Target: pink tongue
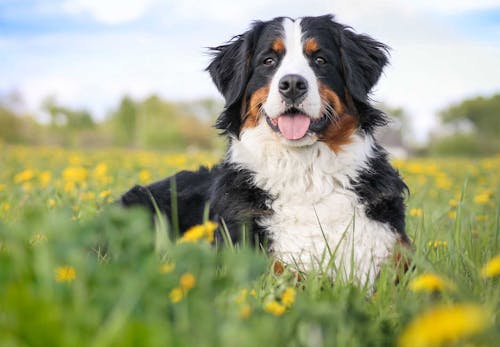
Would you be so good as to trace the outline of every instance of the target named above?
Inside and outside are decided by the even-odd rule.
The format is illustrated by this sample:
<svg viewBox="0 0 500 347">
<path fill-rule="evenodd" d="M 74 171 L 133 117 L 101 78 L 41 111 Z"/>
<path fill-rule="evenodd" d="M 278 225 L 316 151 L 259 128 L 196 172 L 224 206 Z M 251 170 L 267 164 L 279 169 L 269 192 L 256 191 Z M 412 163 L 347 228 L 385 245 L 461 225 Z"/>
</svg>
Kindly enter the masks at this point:
<svg viewBox="0 0 500 347">
<path fill-rule="evenodd" d="M 300 139 L 305 136 L 310 124 L 310 119 L 308 116 L 301 114 L 297 114 L 293 115 L 282 115 L 278 117 L 278 126 L 281 132 L 286 139 L 291 140 L 295 140 Z"/>
</svg>

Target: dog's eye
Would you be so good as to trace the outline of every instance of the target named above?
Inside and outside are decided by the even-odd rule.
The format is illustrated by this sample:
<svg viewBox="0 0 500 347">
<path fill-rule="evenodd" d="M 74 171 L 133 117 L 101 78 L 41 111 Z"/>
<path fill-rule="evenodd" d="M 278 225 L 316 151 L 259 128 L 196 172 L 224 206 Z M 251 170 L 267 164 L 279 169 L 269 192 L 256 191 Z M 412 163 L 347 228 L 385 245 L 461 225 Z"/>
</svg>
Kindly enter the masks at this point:
<svg viewBox="0 0 500 347">
<path fill-rule="evenodd" d="M 267 66 L 268 67 L 274 66 L 276 64 L 276 60 L 275 59 L 271 57 L 268 57 L 263 60 L 263 65 Z"/>
<path fill-rule="evenodd" d="M 324 58 L 320 56 L 319 56 L 315 58 L 315 63 L 319 65 L 323 65 L 327 63 L 326 62 L 325 58 Z"/>
</svg>

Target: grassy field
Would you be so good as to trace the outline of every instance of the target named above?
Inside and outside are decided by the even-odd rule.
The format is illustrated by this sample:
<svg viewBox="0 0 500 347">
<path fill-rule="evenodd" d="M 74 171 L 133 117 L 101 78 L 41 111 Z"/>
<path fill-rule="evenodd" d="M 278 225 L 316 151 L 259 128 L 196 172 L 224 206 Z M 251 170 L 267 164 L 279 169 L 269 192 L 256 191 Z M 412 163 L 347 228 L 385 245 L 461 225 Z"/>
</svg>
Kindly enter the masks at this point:
<svg viewBox="0 0 500 347">
<path fill-rule="evenodd" d="M 499 234 L 500 157 L 477 160 L 442 159 L 413 159 L 395 162 L 410 187 L 411 194 L 408 200 L 407 230 L 416 247 L 412 259 L 416 269 L 401 276 L 399 284 L 395 285 L 396 270 L 391 267 L 384 268 L 373 295 L 348 283 L 332 283 L 320 274 L 309 274 L 299 284 L 291 272 L 275 275 L 271 258 L 244 246 L 228 247 L 218 251 L 208 245 L 213 226 L 209 223 L 192 230 L 188 239 L 171 241 L 160 227 L 153 231 L 147 216 L 140 211 L 120 210 L 110 203 L 134 183 L 146 183 L 182 169 L 192 169 L 200 164 L 211 165 L 219 159 L 217 153 L 192 153 L 176 154 L 115 150 L 85 152 L 48 148 L 11 147 L 0 145 L 0 346 L 372 346 L 500 346 L 500 261 Z"/>
</svg>

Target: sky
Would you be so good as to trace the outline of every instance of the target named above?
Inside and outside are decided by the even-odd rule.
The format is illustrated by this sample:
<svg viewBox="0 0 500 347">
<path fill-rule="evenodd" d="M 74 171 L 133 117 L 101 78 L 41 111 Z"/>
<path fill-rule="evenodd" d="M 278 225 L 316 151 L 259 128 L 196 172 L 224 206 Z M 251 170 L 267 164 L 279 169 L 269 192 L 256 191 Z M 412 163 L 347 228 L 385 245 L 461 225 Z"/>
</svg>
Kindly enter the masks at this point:
<svg viewBox="0 0 500 347">
<path fill-rule="evenodd" d="M 390 0 L 368 1 L 346 0 L 272 0 L 184 0 L 180 1 L 142 0 L 0 0 L 0 95 L 16 91 L 21 94 L 29 111 L 40 114 L 40 104 L 49 94 L 65 105 L 88 109 L 100 120 L 115 106 L 124 94 L 140 99 L 154 93 L 171 100 L 189 100 L 204 97 L 221 97 L 204 69 L 210 60 L 206 47 L 216 46 L 247 30 L 253 20 L 266 20 L 278 16 L 297 17 L 333 13 L 338 21 L 389 45 L 391 49 L 390 63 L 373 92 L 371 99 L 406 109 L 418 139 L 423 141 L 438 124 L 436 114 L 451 103 L 479 95 L 489 95 L 500 92 L 500 0 Z"/>
</svg>

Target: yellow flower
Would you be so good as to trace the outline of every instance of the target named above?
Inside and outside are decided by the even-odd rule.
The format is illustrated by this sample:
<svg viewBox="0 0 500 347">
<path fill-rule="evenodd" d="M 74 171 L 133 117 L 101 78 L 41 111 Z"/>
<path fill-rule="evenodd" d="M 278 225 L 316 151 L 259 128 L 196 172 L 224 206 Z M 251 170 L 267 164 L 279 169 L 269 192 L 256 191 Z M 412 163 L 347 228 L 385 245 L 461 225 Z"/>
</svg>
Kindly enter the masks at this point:
<svg viewBox="0 0 500 347">
<path fill-rule="evenodd" d="M 100 163 L 94 168 L 93 173 L 93 175 L 96 177 L 101 177 L 106 176 L 108 169 L 107 165 L 104 163 Z"/>
<path fill-rule="evenodd" d="M 450 199 L 449 202 L 449 206 L 453 207 L 457 207 L 458 205 L 458 201 L 455 199 Z"/>
<path fill-rule="evenodd" d="M 452 189 L 451 188 L 453 184 L 451 180 L 449 178 L 445 173 L 439 173 L 436 177 L 436 186 L 441 189 L 446 190 Z"/>
<path fill-rule="evenodd" d="M 242 319 L 247 319 L 250 317 L 251 313 L 251 309 L 250 305 L 246 304 L 243 304 L 240 309 L 239 314 Z"/>
<path fill-rule="evenodd" d="M 160 270 L 158 270 L 162 273 L 168 273 L 172 272 L 175 268 L 175 263 L 165 263 L 160 266 Z"/>
<path fill-rule="evenodd" d="M 427 245 L 429 247 L 437 248 L 441 247 L 446 248 L 447 246 L 447 241 L 443 241 L 438 240 L 434 241 L 429 241 Z"/>
<path fill-rule="evenodd" d="M 152 178 L 152 177 L 149 171 L 147 170 L 141 170 L 139 173 L 139 178 L 140 182 L 144 184 L 150 182 Z"/>
<path fill-rule="evenodd" d="M 0 192 L 4 191 L 6 189 L 6 185 L 4 184 L 0 184 Z"/>
<path fill-rule="evenodd" d="M 440 291 L 452 287 L 447 282 L 437 275 L 430 273 L 426 274 L 423 274 L 415 278 L 410 282 L 409 286 L 412 291 L 417 292 L 427 291 L 428 292 Z"/>
<path fill-rule="evenodd" d="M 499 254 L 486 263 L 481 270 L 481 276 L 484 278 L 494 277 L 500 275 L 500 254 Z"/>
<path fill-rule="evenodd" d="M 489 315 L 482 307 L 472 304 L 457 304 L 452 306 L 440 306 L 424 313 L 416 318 L 405 328 L 398 341 L 398 347 L 419 347 L 442 346 L 450 344 L 464 338 L 480 332 L 487 328 L 490 322 Z"/>
<path fill-rule="evenodd" d="M 286 312 L 286 307 L 276 301 L 268 301 L 264 306 L 264 310 L 276 316 L 279 316 Z"/>
<path fill-rule="evenodd" d="M 485 192 L 487 193 L 482 193 L 477 195 L 474 197 L 474 201 L 476 204 L 480 204 L 480 205 L 488 203 L 490 196 L 489 192 Z"/>
<path fill-rule="evenodd" d="M 171 302 L 176 303 L 180 302 L 184 296 L 184 293 L 182 289 L 177 287 L 173 289 L 172 289 L 169 295 Z"/>
<path fill-rule="evenodd" d="M 196 278 L 190 273 L 184 273 L 180 278 L 179 282 L 181 286 L 185 291 L 189 291 L 191 289 L 196 285 Z"/>
<path fill-rule="evenodd" d="M 293 304 L 295 301 L 296 296 L 296 292 L 295 289 L 291 288 L 286 288 L 281 297 L 281 301 L 284 306 L 288 308 L 290 308 Z"/>
<path fill-rule="evenodd" d="M 422 216 L 423 212 L 424 211 L 420 208 L 411 208 L 409 212 L 410 216 L 418 217 Z"/>
<path fill-rule="evenodd" d="M 50 207 L 54 207 L 56 204 L 56 200 L 52 198 L 49 198 L 47 202 L 48 206 Z"/>
<path fill-rule="evenodd" d="M 46 188 L 50 183 L 52 178 L 52 176 L 51 172 L 47 171 L 42 171 L 44 172 L 40 173 L 39 178 L 40 185 L 42 188 Z"/>
<path fill-rule="evenodd" d="M 5 211 L 3 212 L 7 212 L 10 208 L 10 204 L 6 202 L 4 202 L 4 204 L 3 202 L 1 206 L 0 204 L 0 210 Z"/>
<path fill-rule="evenodd" d="M 250 296 L 255 297 L 256 297 L 257 293 L 256 293 L 255 289 L 251 289 L 249 293 Z"/>
<path fill-rule="evenodd" d="M 63 172 L 63 178 L 65 182 L 81 183 L 85 181 L 88 177 L 88 173 L 86 169 L 81 167 L 67 167 Z"/>
<path fill-rule="evenodd" d="M 102 199 L 104 199 L 111 195 L 111 190 L 107 189 L 109 190 L 105 190 L 99 193 L 99 197 Z"/>
<path fill-rule="evenodd" d="M 449 211 L 448 214 L 447 214 L 450 219 L 456 219 L 457 215 L 457 212 L 455 211 Z"/>
<path fill-rule="evenodd" d="M 25 170 L 15 175 L 14 180 L 14 181 L 16 184 L 25 182 L 31 180 L 34 176 L 34 172 L 31 170 Z"/>
<path fill-rule="evenodd" d="M 179 240 L 180 243 L 189 242 L 193 243 L 198 241 L 205 238 L 208 242 L 213 242 L 214 238 L 214 233 L 217 228 L 218 224 L 212 221 L 208 221 L 203 224 L 194 226 L 187 230 Z"/>
<path fill-rule="evenodd" d="M 242 289 L 237 297 L 235 298 L 235 302 L 239 304 L 241 304 L 245 302 L 248 293 L 247 289 Z"/>
<path fill-rule="evenodd" d="M 62 267 L 58 267 L 55 271 L 55 277 L 54 277 L 56 282 L 72 282 L 76 277 L 76 273 L 75 269 L 71 266 L 60 266 Z"/>
</svg>

